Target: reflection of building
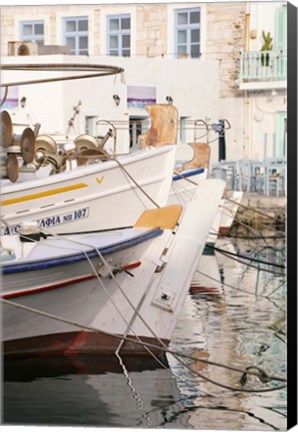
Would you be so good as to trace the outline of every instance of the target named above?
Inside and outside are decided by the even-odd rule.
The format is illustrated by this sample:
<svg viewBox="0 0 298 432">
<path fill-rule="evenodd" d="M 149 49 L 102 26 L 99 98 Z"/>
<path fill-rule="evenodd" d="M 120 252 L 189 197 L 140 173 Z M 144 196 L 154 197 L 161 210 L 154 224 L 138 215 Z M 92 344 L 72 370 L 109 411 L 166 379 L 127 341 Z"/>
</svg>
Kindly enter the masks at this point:
<svg viewBox="0 0 298 432">
<path fill-rule="evenodd" d="M 16 58 L 42 62 L 67 61 L 106 63 L 119 65 L 125 69 L 125 80 L 110 81 L 113 85 L 113 93 L 106 80 L 93 80 L 92 85 L 60 84 L 46 88 L 47 106 L 57 106 L 50 114 L 40 112 L 40 106 L 34 99 L 38 91 L 26 88 L 32 114 L 46 131 L 63 131 L 77 101 L 82 99 L 82 111 L 88 132 L 104 134 L 95 127 L 98 120 L 112 120 L 117 127 L 119 151 L 127 151 L 130 146 L 136 146 L 138 135 L 148 128 L 148 115 L 142 103 L 165 103 L 170 100 L 179 111 L 179 143 L 181 151 L 187 148 L 186 143 L 196 140 L 207 142 L 206 130 L 195 130 L 195 120 L 202 119 L 210 124 L 226 118 L 232 126 L 226 133 L 226 159 L 256 158 L 264 156 L 283 155 L 286 137 L 286 25 L 287 5 L 281 2 L 182 3 L 78 5 L 16 6 L 1 7 L 1 51 L 6 61 L 15 62 Z M 212 130 L 208 139 L 211 144 L 211 161 L 219 160 L 218 134 Z M 260 51 L 263 45 L 262 32 L 273 37 L 272 48 L 268 51 Z M 20 56 L 25 45 L 29 56 Z M 67 101 L 67 106 L 59 105 L 57 101 Z M 118 103 L 112 98 L 113 94 L 119 96 Z M 64 57 L 69 53 L 75 57 Z"/>
</svg>

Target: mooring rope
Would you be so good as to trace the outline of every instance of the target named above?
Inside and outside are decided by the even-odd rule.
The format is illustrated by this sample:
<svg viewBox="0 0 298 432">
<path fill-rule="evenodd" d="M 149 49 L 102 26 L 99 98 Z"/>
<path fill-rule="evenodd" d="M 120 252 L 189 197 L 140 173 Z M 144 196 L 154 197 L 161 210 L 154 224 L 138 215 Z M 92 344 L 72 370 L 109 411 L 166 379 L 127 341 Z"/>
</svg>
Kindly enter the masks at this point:
<svg viewBox="0 0 298 432">
<path fill-rule="evenodd" d="M 263 236 L 261 231 L 254 228 L 250 225 L 241 220 L 241 219 L 238 215 L 234 214 L 231 215 L 234 217 L 234 221 L 240 225 L 248 230 L 254 231 L 260 235 L 262 238 Z M 284 235 L 284 231 L 280 230 L 275 227 L 274 228 L 270 225 L 266 224 L 263 224 L 259 222 L 258 225 L 261 228 L 273 231 L 277 233 L 280 233 Z M 223 209 L 223 214 L 229 215 L 232 211 L 232 209 L 225 207 L 227 206 L 221 205 L 222 211 Z M 254 211 L 254 208 L 249 210 Z"/>
<path fill-rule="evenodd" d="M 67 240 L 75 245 L 85 246 L 92 248 L 98 255 L 104 265 L 105 265 L 109 272 L 111 277 L 114 281 L 120 291 L 128 301 L 131 306 L 135 312 L 134 306 L 130 303 L 123 291 L 121 287 L 116 280 L 113 271 L 109 265 L 103 257 L 99 250 L 94 246 L 84 242 L 80 242 L 74 239 L 70 239 L 66 236 L 58 234 L 54 234 L 44 229 L 43 232 L 47 235 L 49 235 L 54 238 Z M 104 285 L 89 257 L 87 251 L 80 249 L 76 249 L 80 252 L 83 253 L 99 283 L 102 287 L 107 296 L 123 320 L 127 327 L 129 327 L 129 323 L 123 315 L 115 303 L 110 294 Z M 37 241 L 23 234 L 20 234 L 20 237 L 22 237 L 28 241 L 35 243 L 37 243 Z M 145 347 L 148 352 L 151 356 L 155 358 L 155 356 L 150 350 L 150 349 Z M 130 328 L 131 332 L 136 338 L 140 340 L 131 327 Z M 154 335 L 153 331 L 147 326 L 148 330 Z M 74 249 L 71 247 L 65 247 L 71 250 Z M 57 245 L 53 245 L 53 247 L 57 248 Z M 142 322 L 146 325 L 145 321 Z M 142 319 L 141 315 L 140 317 L 141 321 Z M 157 358 L 155 359 L 159 362 Z"/>
<path fill-rule="evenodd" d="M 264 213 L 260 211 L 255 208 L 252 208 L 243 204 L 239 202 L 239 203 L 228 197 L 225 198 L 225 199 L 233 204 L 238 205 L 238 206 L 250 211 L 254 211 L 253 212 L 261 215 L 270 219 L 276 220 L 275 216 L 270 215 L 266 213 Z"/>
<path fill-rule="evenodd" d="M 230 252 L 231 251 L 226 251 L 220 248 L 214 246 L 210 244 L 206 244 L 207 248 L 220 252 L 234 256 L 242 258 L 255 262 L 262 264 L 280 268 L 286 268 L 286 266 L 282 264 L 271 263 L 266 261 L 251 257 L 250 257 L 236 253 Z"/>
<path fill-rule="evenodd" d="M 257 295 L 249 291 L 239 288 L 238 286 L 236 287 L 225 282 L 223 282 L 219 280 L 208 275 L 200 270 L 196 269 L 196 273 L 200 274 L 209 279 L 223 286 L 225 286 L 234 290 L 236 290 L 242 292 L 246 294 L 253 295 L 254 297 L 258 296 L 257 297 L 267 298 L 267 296 L 261 295 Z"/>
<path fill-rule="evenodd" d="M 152 354 L 149 348 L 154 348 L 173 355 L 177 360 L 192 372 L 215 385 L 235 391 L 258 392 L 261 390 L 245 389 L 235 389 L 215 382 L 193 370 L 189 365 L 182 361 L 180 357 L 185 357 L 189 359 L 208 363 L 217 366 L 225 367 L 232 370 L 243 373 L 243 370 L 239 370 L 239 369 L 202 359 L 199 360 L 193 357 L 184 355 L 168 349 L 168 348 L 158 336 L 150 328 L 139 313 L 134 307 L 126 296 L 124 295 L 135 312 L 160 344 L 160 346 L 158 346 L 141 341 L 138 336 L 136 340 L 131 338 L 127 335 L 125 336 L 117 335 L 101 330 L 96 329 L 93 327 L 87 326 L 68 320 L 62 318 L 30 307 L 15 303 L 6 299 L 1 299 L 2 302 L 12 306 L 26 310 L 39 315 L 43 316 L 78 327 L 82 329 L 93 331 L 99 333 L 106 334 L 119 339 L 122 341 L 130 341 L 134 343 L 139 344 L 148 349 L 149 354 Z M 123 290 L 116 280 L 114 275 L 110 267 L 98 249 L 91 245 L 71 239 L 73 243 L 94 248 L 97 252 L 102 261 L 106 265 L 111 276 L 123 294 Z M 91 267 L 96 274 L 103 288 L 105 289 L 104 285 L 94 268 L 86 251 L 85 257 L 91 265 Z M 277 390 L 277 388 L 267 389 L 261 391 L 270 391 Z M 277 379 L 285 382 L 286 380 L 282 378 Z M 274 376 L 269 380 L 276 380 Z M 128 326 L 129 325 L 125 319 L 124 320 Z M 59 238 L 62 238 L 58 235 L 55 235 Z M 118 311 L 117 305 L 115 306 L 117 311 Z M 80 252 L 85 252 L 85 251 L 80 250 Z M 133 334 L 134 333 L 130 327 Z"/>
<path fill-rule="evenodd" d="M 168 349 L 167 347 L 145 322 L 142 317 L 134 307 L 126 296 L 121 287 L 116 280 L 112 270 L 98 249 L 91 245 L 87 244 L 87 246 L 95 249 L 102 261 L 106 265 L 111 276 L 135 312 L 160 344 L 160 347 L 153 344 L 149 344 L 142 341 L 137 336 L 137 340 L 131 339 L 128 335 L 124 336 L 114 335 L 110 333 L 87 326 L 83 326 L 78 323 L 74 323 L 57 316 L 50 314 L 9 301 L 10 300 L 0 299 L 5 303 L 13 306 L 22 308 L 38 314 L 79 327 L 79 328 L 102 333 L 117 337 L 122 341 L 130 341 L 137 344 L 139 343 L 148 350 L 151 355 L 150 348 L 154 348 L 172 355 L 183 365 L 191 371 L 191 372 L 217 386 L 230 390 L 240 392 L 264 392 L 273 391 L 286 387 L 284 386 L 260 390 L 252 389 L 234 388 L 214 381 L 204 376 L 191 368 L 189 365 L 182 361 L 180 357 L 185 357 L 184 355 Z M 227 368 L 238 372 L 245 373 L 241 370 L 224 365 L 217 364 L 209 361 L 205 361 L 206 363 Z M 187 356 L 188 359 L 204 362 L 204 360 L 191 357 L 192 356 Z M 85 251 L 79 250 L 84 253 L 89 263 L 90 263 L 90 259 Z M 103 286 L 105 288 L 95 269 L 91 266 L 96 273 L 99 280 Z M 76 243 L 86 246 L 87 243 L 77 242 L 71 239 Z M 260 377 L 257 373 L 247 372 L 259 377 L 260 381 Z M 286 382 L 286 380 L 282 378 L 278 378 L 277 380 Z M 270 381 L 276 379 L 276 377 L 270 377 Z M 61 238 L 61 235 L 56 237 Z M 128 327 L 129 323 L 127 323 Z"/>
<path fill-rule="evenodd" d="M 115 279 L 115 276 L 110 267 L 98 249 L 91 245 L 71 239 L 73 243 L 94 248 L 97 252 L 102 261 L 106 265 L 111 276 L 135 312 L 146 326 L 151 333 L 161 345 L 159 346 L 142 341 L 138 338 L 136 340 L 129 337 L 128 335 L 124 336 L 114 334 L 101 330 L 95 329 L 94 327 L 82 325 L 76 322 L 71 321 L 46 312 L 13 302 L 2 298 L 1 301 L 6 304 L 32 312 L 45 317 L 69 324 L 82 329 L 93 331 L 111 336 L 117 338 L 121 341 L 130 341 L 148 348 L 151 355 L 150 348 L 154 348 L 173 355 L 179 362 L 185 366 L 192 372 L 200 376 L 201 374 L 191 368 L 179 358 L 184 357 L 189 359 L 204 362 L 216 366 L 220 366 L 232 370 L 243 373 L 243 370 L 239 370 L 239 369 L 202 359 L 198 359 L 168 349 L 168 348 L 164 343 L 150 328 L 139 313 L 134 307 L 123 291 L 121 287 Z M 91 267 L 96 274 L 103 288 L 105 288 L 86 252 L 85 257 L 91 265 Z M 286 380 L 282 378 L 278 378 L 277 380 L 286 382 Z M 242 389 L 237 389 L 234 391 L 249 391 Z M 276 380 L 276 377 L 271 377 L 271 380 Z M 228 386 L 219 385 L 225 388 Z M 124 318 L 124 322 L 128 325 L 128 324 Z M 218 383 L 213 382 L 213 384 L 218 385 Z M 59 238 L 62 238 L 58 235 L 55 235 Z M 265 391 L 273 391 L 269 389 Z M 211 380 L 205 377 L 206 380 Z M 118 311 L 117 305 L 116 310 Z"/>
<path fill-rule="evenodd" d="M 152 422 L 149 415 L 144 408 L 144 404 L 141 397 L 140 393 L 137 390 L 133 384 L 126 367 L 121 357 L 117 351 L 115 353 L 121 367 L 129 389 L 131 390 L 133 397 L 134 400 L 136 401 L 137 407 L 143 414 L 145 418 L 148 425 L 148 426 L 152 426 Z"/>
<path fill-rule="evenodd" d="M 279 276 L 285 277 L 286 275 L 285 273 L 281 273 L 275 272 L 271 270 L 259 267 L 252 264 L 250 264 L 244 261 L 242 261 L 225 253 L 226 252 L 218 252 L 220 253 L 228 258 L 246 266 L 249 267 L 262 271 L 266 272 Z"/>
<path fill-rule="evenodd" d="M 168 349 L 168 348 L 163 342 L 150 328 L 139 313 L 134 307 L 124 293 L 121 287 L 115 279 L 115 276 L 110 267 L 98 249 L 91 245 L 72 239 L 72 243 L 90 247 L 95 249 L 102 261 L 106 265 L 111 276 L 135 312 L 160 344 L 160 346 L 143 342 L 136 335 L 136 339 L 131 339 L 128 335 L 124 336 L 117 335 L 90 327 L 91 326 L 85 326 L 78 323 L 63 319 L 63 318 L 41 311 L 3 299 L 0 300 L 7 304 L 16 307 L 62 322 L 84 329 L 116 337 L 122 341 L 130 341 L 137 344 L 140 344 L 147 349 L 149 354 L 152 354 L 150 348 L 154 348 L 173 355 L 180 363 L 193 373 L 215 385 L 232 391 L 253 392 L 265 392 L 277 390 L 285 387 L 285 386 L 268 389 L 259 390 L 252 389 L 234 388 L 214 381 L 204 376 L 198 372 L 192 369 L 189 365 L 182 361 L 180 357 L 185 357 L 192 360 L 204 362 L 217 366 L 224 367 L 228 369 L 243 373 L 243 370 L 241 370 L 217 363 L 208 361 L 201 359 L 199 360 L 190 356 L 186 356 L 182 354 Z M 91 265 L 91 267 L 96 274 L 105 291 L 106 291 L 103 283 L 94 268 L 86 251 L 85 257 Z M 277 379 L 285 382 L 286 380 L 282 378 Z M 276 380 L 274 376 L 269 380 Z M 124 318 L 124 320 L 128 326 L 129 324 Z M 59 238 L 62 238 L 58 235 L 55 235 Z M 252 374 L 257 375 L 255 373 L 249 372 Z M 85 251 L 80 250 L 81 252 L 85 252 Z M 117 305 L 116 310 L 118 311 Z M 134 333 L 130 327 L 133 334 Z"/>
<path fill-rule="evenodd" d="M 129 337 L 125 337 L 120 335 L 97 329 L 93 327 L 79 324 L 79 323 L 45 312 L 17 303 L 15 303 L 9 300 L 1 298 L 2 303 L 28 311 L 44 317 L 68 324 L 81 329 L 113 337 L 120 340 L 124 339 L 127 341 L 154 349 L 162 352 L 171 354 L 176 357 L 181 358 L 179 357 L 198 362 L 202 362 L 214 366 L 220 367 L 243 374 L 243 372 L 260 378 L 260 373 L 244 370 L 203 359 L 199 359 L 195 357 L 169 349 L 168 347 L 161 346 L 146 342 L 133 339 Z M 266 392 L 278 390 L 286 387 L 287 386 L 276 387 L 269 389 L 257 389 L 259 390 L 250 389 L 234 388 L 217 383 L 203 376 L 195 370 L 191 369 L 192 372 L 211 382 L 215 385 L 239 392 Z M 266 382 L 273 381 L 288 382 L 285 378 L 274 376 L 270 376 L 263 372 L 269 380 Z"/>
<path fill-rule="evenodd" d="M 125 173 L 129 178 L 137 187 L 157 208 L 161 208 L 160 207 L 153 199 L 142 187 L 133 177 L 121 163 L 117 158 L 115 153 L 113 151 L 113 157 L 110 156 L 108 152 L 105 152 L 107 155 L 109 159 L 115 161 L 118 165 Z"/>
<path fill-rule="evenodd" d="M 253 228 L 250 224 L 243 221 L 236 213 L 232 213 L 232 210 L 228 208 L 223 205 L 221 205 L 222 211 L 223 214 L 228 216 L 232 214 L 233 219 L 234 223 L 236 223 L 241 226 L 249 232 L 253 232 L 258 234 L 258 235 L 264 239 L 264 237 L 261 230 L 259 229 Z M 275 228 L 273 228 L 269 225 L 260 223 L 257 225 L 261 228 L 273 231 L 279 233 L 284 233 L 284 232 Z"/>
<path fill-rule="evenodd" d="M 127 302 L 132 309 L 134 313 L 134 315 L 139 317 L 139 318 L 154 337 L 158 339 L 159 343 L 163 343 L 154 332 L 139 313 L 132 303 L 123 290 L 121 286 L 116 279 L 114 273 L 112 269 L 101 253 L 98 248 L 87 243 L 78 241 L 73 239 L 69 239 L 66 237 L 62 237 L 59 235 L 53 235 L 57 238 L 62 238 L 66 239 L 72 243 L 78 244 L 78 245 L 90 247 L 96 252 L 100 259 L 107 269 L 109 273 L 111 278 L 116 285 Z M 123 315 L 105 287 L 103 282 L 99 276 L 90 259 L 86 251 L 79 251 L 83 252 L 94 274 L 118 313 L 121 317 L 129 330 L 130 330 L 137 339 L 140 339 L 135 333 L 132 328 L 130 323 L 126 319 Z M 153 353 L 149 350 L 147 351 L 154 357 L 155 357 Z"/>
<path fill-rule="evenodd" d="M 265 217 L 272 220 L 274 222 L 276 222 L 276 217 L 266 213 L 260 211 L 255 208 L 252 208 L 243 204 L 232 199 L 225 195 L 224 199 L 229 202 L 235 205 L 236 206 L 243 208 L 247 210 Z M 196 182 L 183 175 L 183 174 L 176 170 L 174 170 L 175 175 L 179 176 L 182 179 L 194 185 L 198 185 L 198 182 Z M 232 212 L 232 209 L 226 208 L 223 204 L 222 208 L 228 211 Z M 237 209 L 231 216 L 235 219 L 238 208 Z M 275 228 L 271 228 L 272 230 L 283 233 L 280 231 Z M 268 228 L 267 225 L 263 224 L 263 228 Z M 236 217 L 236 221 L 241 222 L 237 219 Z"/>
<path fill-rule="evenodd" d="M 254 236 L 249 236 L 233 235 L 229 233 L 225 234 L 219 233 L 208 233 L 214 235 L 215 235 L 219 237 L 228 238 L 242 239 L 247 240 L 264 240 L 264 241 L 268 239 L 271 240 L 285 239 L 285 235 L 275 236 L 264 236 L 256 237 L 258 236 L 252 237 Z"/>
</svg>

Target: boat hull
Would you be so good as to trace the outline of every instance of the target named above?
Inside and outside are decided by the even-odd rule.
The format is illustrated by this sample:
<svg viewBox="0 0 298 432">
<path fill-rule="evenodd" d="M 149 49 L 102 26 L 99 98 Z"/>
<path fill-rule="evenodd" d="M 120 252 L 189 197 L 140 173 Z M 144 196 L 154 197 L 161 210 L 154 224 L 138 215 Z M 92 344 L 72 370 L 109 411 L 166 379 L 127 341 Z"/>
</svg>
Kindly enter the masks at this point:
<svg viewBox="0 0 298 432">
<path fill-rule="evenodd" d="M 64 243 L 58 258 L 53 257 L 60 252 L 56 241 L 49 245 L 49 240 L 44 241 L 49 251 L 53 245 L 52 257 L 46 249 L 48 259 L 33 259 L 40 254 L 39 250 L 31 252 L 31 260 L 21 261 L 16 265 L 12 265 L 8 262 L 2 266 L 2 293 L 1 297 L 4 301 L 2 305 L 2 339 L 5 356 L 60 354 L 79 352 L 109 351 L 108 345 L 113 350 L 119 338 L 109 337 L 103 332 L 93 327 L 94 333 L 85 332 L 99 312 L 104 320 L 115 319 L 118 313 L 114 306 L 115 297 L 118 291 L 134 279 L 134 269 L 141 267 L 140 277 L 145 270 L 142 261 L 148 248 L 153 244 L 152 252 L 157 254 L 165 246 L 170 233 L 157 230 L 147 230 L 144 235 L 139 234 L 132 239 L 128 238 L 121 243 L 113 243 L 113 233 L 111 243 L 99 254 L 91 248 L 86 249 L 81 238 L 81 244 Z M 131 292 L 136 288 L 132 283 Z M 68 246 L 69 252 L 65 256 Z M 86 251 L 83 255 L 80 250 Z M 151 264 L 151 269 L 155 267 Z"/>
<path fill-rule="evenodd" d="M 242 199 L 243 193 L 242 191 L 232 191 L 228 193 L 230 194 L 229 195 L 227 200 L 226 198 L 222 204 L 222 214 L 220 227 L 219 231 L 221 235 L 225 235 L 229 234 L 231 228 L 236 215 L 238 209 Z"/>
<path fill-rule="evenodd" d="M 14 303 L 14 305 L 5 303 L 2 307 L 3 351 L 6 357 L 38 356 L 43 355 L 74 355 L 80 353 L 94 353 L 113 354 L 130 326 L 129 339 L 135 340 L 139 338 L 145 342 L 154 345 L 153 351 L 157 356 L 163 353 L 158 349 L 162 344 L 166 345 L 170 342 L 166 338 L 162 341 L 152 335 L 149 329 L 161 336 L 160 325 L 157 318 L 155 328 L 151 323 L 149 317 L 155 307 L 150 306 L 150 299 L 154 293 L 150 287 L 150 281 L 154 281 L 158 258 L 169 240 L 170 232 L 165 232 L 145 247 L 145 243 L 123 253 L 118 253 L 107 259 L 111 267 L 116 263 L 129 263 L 137 259 L 140 265 L 132 265 L 128 273 L 124 271 L 112 277 L 97 278 L 86 261 L 75 265 L 71 264 L 52 268 L 45 271 L 29 272 L 27 276 L 23 274 L 3 275 L 3 299 Z M 140 355 L 149 353 L 144 345 L 125 340 L 121 350 L 126 355 Z M 142 320 L 136 319 L 128 325 L 138 307 L 142 316 Z M 14 287 L 22 277 L 22 289 L 12 291 Z M 93 266 L 97 269 L 102 261 L 93 259 Z M 159 308 L 156 316 L 162 318 L 165 312 Z M 145 305 L 140 309 L 142 298 L 146 298 Z M 166 322 L 173 319 L 168 312 Z M 148 327 L 142 323 L 149 322 Z"/>
<path fill-rule="evenodd" d="M 216 213 L 221 199 L 225 184 L 222 180 L 211 179 L 200 183 L 196 190 L 193 200 L 187 204 L 175 230 L 167 229 L 148 243 L 147 247 L 134 253 L 128 261 L 141 262 L 128 271 L 120 271 L 112 277 L 108 274 L 99 278 L 91 278 L 84 280 L 73 279 L 69 284 L 56 289 L 33 292 L 28 295 L 19 295 L 8 300 L 22 305 L 22 308 L 5 303 L 3 307 L 3 327 L 4 354 L 9 356 L 61 354 L 70 355 L 82 352 L 112 353 L 117 349 L 122 354 L 143 355 L 161 354 L 170 341 L 190 286 L 192 278 L 204 248 L 212 222 Z M 81 264 L 72 265 L 80 275 L 87 276 L 80 267 L 87 264 L 84 260 Z M 11 293 L 5 284 L 9 275 L 4 273 L 4 294 Z M 64 273 L 57 269 L 56 280 Z M 50 278 L 55 279 L 55 266 Z M 23 280 L 21 271 L 18 280 Z M 94 262 L 94 266 L 97 270 L 99 265 Z M 37 278 L 32 275 L 32 279 L 36 282 Z M 126 264 L 123 258 L 122 265 Z M 206 205 L 200 206 L 200 202 Z"/>
<path fill-rule="evenodd" d="M 172 175 L 175 159 L 175 146 L 166 146 L 161 148 L 138 152 L 119 159 L 121 166 L 115 160 L 78 167 L 73 170 L 39 179 L 29 180 L 12 184 L 7 180 L 1 180 L 1 216 L 10 226 L 13 233 L 17 233 L 22 223 L 29 221 L 35 221 L 40 228 L 56 233 L 72 233 L 80 231 L 84 226 L 84 231 L 130 226 L 145 209 L 166 205 L 172 179 Z M 2 234 L 8 234 L 8 228 L 1 224 Z"/>
</svg>

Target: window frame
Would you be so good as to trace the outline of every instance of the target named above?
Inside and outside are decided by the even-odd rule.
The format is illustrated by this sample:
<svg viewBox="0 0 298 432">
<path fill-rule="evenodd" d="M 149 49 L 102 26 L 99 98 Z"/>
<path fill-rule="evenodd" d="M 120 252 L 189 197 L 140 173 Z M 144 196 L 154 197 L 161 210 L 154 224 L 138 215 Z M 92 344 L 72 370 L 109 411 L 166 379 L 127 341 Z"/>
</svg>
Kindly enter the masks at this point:
<svg viewBox="0 0 298 432">
<path fill-rule="evenodd" d="M 118 14 L 116 15 L 107 15 L 106 20 L 106 25 L 107 33 L 106 31 L 107 49 L 107 56 L 127 57 L 131 57 L 131 14 Z M 118 19 L 120 24 L 122 19 L 126 19 L 129 18 L 130 22 L 129 29 L 121 29 L 119 25 L 119 30 L 111 31 L 110 28 L 110 21 Z M 117 49 L 111 48 L 110 43 L 110 36 L 117 36 Z M 123 43 L 123 36 L 129 36 L 130 39 L 129 44 L 129 48 L 123 46 L 122 41 Z M 129 50 L 129 54 L 123 54 L 123 51 L 127 51 L 125 50 Z M 115 54 L 111 54 L 111 51 L 115 52 Z"/>
<path fill-rule="evenodd" d="M 25 42 L 35 42 L 40 45 L 44 45 L 45 41 L 45 21 L 43 20 L 23 20 L 25 21 L 20 21 L 20 26 L 19 30 L 20 36 L 20 41 Z M 43 34 L 41 35 L 36 35 L 34 32 L 34 27 L 35 25 L 39 25 L 42 24 L 43 26 Z M 27 37 L 24 33 L 24 26 L 26 26 L 27 25 L 31 25 L 32 27 L 32 35 Z"/>
<path fill-rule="evenodd" d="M 202 42 L 201 40 L 202 36 L 201 25 L 202 10 L 201 7 L 194 7 L 196 8 L 191 8 L 175 9 L 174 22 L 174 49 L 175 57 L 178 58 L 183 55 L 178 53 L 178 32 L 182 30 L 186 31 L 186 51 L 185 55 L 189 56 L 190 58 L 197 59 L 201 57 L 201 46 Z M 191 43 L 191 30 L 199 30 L 199 41 L 195 43 Z M 190 12 L 199 12 L 199 22 L 192 24 L 190 22 Z M 178 25 L 178 15 L 183 13 L 187 13 L 187 23 L 182 25 Z M 191 51 L 191 45 L 198 45 L 199 49 L 198 56 L 192 56 Z"/>
<path fill-rule="evenodd" d="M 75 42 L 75 47 L 73 50 L 70 46 L 71 55 L 82 55 L 89 56 L 89 16 L 71 16 L 69 17 L 62 17 L 62 37 L 64 45 L 68 46 L 67 42 L 67 38 L 74 38 Z M 71 32 L 66 31 L 67 22 L 75 20 L 77 28 L 80 21 L 87 21 L 87 30 L 83 31 L 78 30 Z M 87 37 L 87 48 L 80 49 L 79 42 L 81 37 Z"/>
</svg>

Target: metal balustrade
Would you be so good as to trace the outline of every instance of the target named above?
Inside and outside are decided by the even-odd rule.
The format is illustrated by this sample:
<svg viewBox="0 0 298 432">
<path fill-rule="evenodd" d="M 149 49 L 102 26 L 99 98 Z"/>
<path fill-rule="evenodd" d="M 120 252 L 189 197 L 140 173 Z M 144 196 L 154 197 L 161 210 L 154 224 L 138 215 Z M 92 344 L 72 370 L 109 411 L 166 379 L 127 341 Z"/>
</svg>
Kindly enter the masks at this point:
<svg viewBox="0 0 298 432">
<path fill-rule="evenodd" d="M 287 78 L 287 51 L 240 51 L 240 81 L 244 82 L 255 81 L 253 82 L 264 81 L 285 81 Z"/>
</svg>

